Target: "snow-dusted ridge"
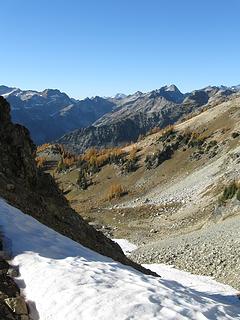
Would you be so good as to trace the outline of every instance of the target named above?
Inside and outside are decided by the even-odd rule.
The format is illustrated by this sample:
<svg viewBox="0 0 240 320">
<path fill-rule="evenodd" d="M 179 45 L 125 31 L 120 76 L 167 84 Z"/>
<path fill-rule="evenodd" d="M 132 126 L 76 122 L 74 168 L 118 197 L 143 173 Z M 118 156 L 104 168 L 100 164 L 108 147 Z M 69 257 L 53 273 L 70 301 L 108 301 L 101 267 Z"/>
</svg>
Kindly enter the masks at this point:
<svg viewBox="0 0 240 320">
<path fill-rule="evenodd" d="M 5 238 L 11 239 L 7 242 L 13 256 L 12 264 L 19 266 L 21 276 L 15 279 L 29 303 L 32 319 L 49 320 L 115 320 L 188 319 L 240 319 L 240 303 L 236 296 L 237 291 L 228 286 L 220 284 L 208 278 L 199 276 L 193 276 L 166 266 L 158 265 L 146 266 L 161 274 L 162 279 L 144 275 L 133 269 L 94 252 L 46 227 L 34 219 L 15 208 L 0 199 L 0 226 Z"/>
</svg>

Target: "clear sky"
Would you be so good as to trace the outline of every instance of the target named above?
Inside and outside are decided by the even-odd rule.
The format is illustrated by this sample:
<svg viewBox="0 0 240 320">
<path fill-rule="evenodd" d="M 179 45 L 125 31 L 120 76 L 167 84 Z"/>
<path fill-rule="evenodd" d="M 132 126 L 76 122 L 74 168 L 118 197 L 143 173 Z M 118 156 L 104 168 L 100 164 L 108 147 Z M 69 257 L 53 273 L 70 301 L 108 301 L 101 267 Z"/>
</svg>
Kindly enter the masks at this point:
<svg viewBox="0 0 240 320">
<path fill-rule="evenodd" d="M 23 89 L 33 89 L 58 88 L 73 97 L 82 97 L 99 95 L 104 96 L 114 95 L 118 92 L 131 93 L 138 90 L 147 91 L 158 88 L 166 84 L 174 83 L 184 92 L 210 85 L 232 85 L 240 83 L 240 0 L 70 0 L 8 0 L 0 2 L 1 14 L 0 84 L 19 87 Z"/>
</svg>

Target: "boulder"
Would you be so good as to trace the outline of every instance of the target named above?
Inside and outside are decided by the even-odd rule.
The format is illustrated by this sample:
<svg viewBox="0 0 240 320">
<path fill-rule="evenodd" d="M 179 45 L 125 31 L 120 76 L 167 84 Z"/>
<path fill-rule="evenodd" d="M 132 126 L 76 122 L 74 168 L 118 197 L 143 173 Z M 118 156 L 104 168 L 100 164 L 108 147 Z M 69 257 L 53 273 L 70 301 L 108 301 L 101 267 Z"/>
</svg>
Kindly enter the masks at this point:
<svg viewBox="0 0 240 320">
<path fill-rule="evenodd" d="M 23 298 L 24 297 L 18 296 L 17 297 L 9 298 L 8 298 L 4 300 L 8 307 L 15 313 L 19 315 L 28 315 L 28 311 L 27 306 Z"/>
</svg>

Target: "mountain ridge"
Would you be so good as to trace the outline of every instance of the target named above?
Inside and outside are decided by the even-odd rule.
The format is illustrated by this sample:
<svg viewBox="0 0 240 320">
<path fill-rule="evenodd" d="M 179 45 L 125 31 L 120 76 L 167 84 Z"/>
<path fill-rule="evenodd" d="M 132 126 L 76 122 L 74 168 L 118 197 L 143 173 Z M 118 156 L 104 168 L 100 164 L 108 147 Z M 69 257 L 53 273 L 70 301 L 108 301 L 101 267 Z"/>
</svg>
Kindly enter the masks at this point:
<svg viewBox="0 0 240 320">
<path fill-rule="evenodd" d="M 110 112 L 114 106 L 113 103 L 101 97 L 87 98 L 83 100 L 78 100 L 71 98 L 66 94 L 57 89 L 46 89 L 40 92 L 33 90 L 23 90 L 16 88 L 0 86 L 0 94 L 8 100 L 12 107 L 11 112 L 13 122 L 22 124 L 29 129 L 35 143 L 40 144 L 51 141 L 61 136 L 65 133 L 72 130 L 91 125 L 93 122 L 107 112 Z"/>
<path fill-rule="evenodd" d="M 200 112 L 202 108 L 220 101 L 224 101 L 228 96 L 237 92 L 237 90 L 227 88 L 225 89 L 217 87 L 209 87 L 199 90 L 195 90 L 190 93 L 182 94 L 175 85 L 171 85 L 146 93 L 137 92 L 118 101 L 117 107 L 111 112 L 107 113 L 97 120 L 89 127 L 71 132 L 58 139 L 57 142 L 64 145 L 70 150 L 77 153 L 83 152 L 89 148 L 112 147 L 118 145 L 123 145 L 132 141 L 136 141 L 139 135 L 144 135 L 150 130 L 156 127 L 162 128 L 168 125 L 172 125 L 178 121 L 183 117 L 188 115 L 193 112 Z"/>
<path fill-rule="evenodd" d="M 117 145 L 135 141 L 140 134 L 144 134 L 155 127 L 162 127 L 176 122 L 182 117 L 198 109 L 212 100 L 221 99 L 240 90 L 240 86 L 225 87 L 227 86 L 209 86 L 199 90 L 195 90 L 189 93 L 182 93 L 173 83 L 145 93 L 138 91 L 130 95 L 118 94 L 114 97 L 101 97 L 97 96 L 80 100 L 71 98 L 65 93 L 57 89 L 44 89 L 43 91 L 29 90 L 22 90 L 14 87 L 0 86 L 0 94 L 8 100 L 12 107 L 11 113 L 13 122 L 22 124 L 29 129 L 35 143 L 40 144 L 56 141 L 66 145 L 67 148 L 79 153 L 90 147 L 96 147 Z M 130 131 L 131 134 L 122 133 L 122 131 Z M 110 130 L 112 138 L 108 135 Z M 124 123 L 131 125 L 126 127 Z M 101 132 L 102 137 L 97 135 Z M 100 126 L 102 129 L 95 129 Z"/>
</svg>

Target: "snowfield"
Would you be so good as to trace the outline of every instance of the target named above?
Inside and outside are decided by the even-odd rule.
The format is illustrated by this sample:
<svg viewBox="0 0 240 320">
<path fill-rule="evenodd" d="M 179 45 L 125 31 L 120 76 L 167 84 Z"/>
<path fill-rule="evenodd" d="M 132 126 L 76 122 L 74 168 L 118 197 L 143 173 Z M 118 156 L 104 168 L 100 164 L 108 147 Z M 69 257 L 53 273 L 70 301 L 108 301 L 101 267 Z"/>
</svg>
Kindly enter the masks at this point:
<svg viewBox="0 0 240 320">
<path fill-rule="evenodd" d="M 118 244 L 121 248 L 125 255 L 128 255 L 133 251 L 137 249 L 137 246 L 129 242 L 128 240 L 124 239 L 111 239 L 115 242 L 118 243 Z"/>
<path fill-rule="evenodd" d="M 15 279 L 25 295 L 29 305 L 32 319 L 49 320 L 141 320 L 162 319 L 166 320 L 195 319 L 201 320 L 208 319 L 240 319 L 240 302 L 236 296 L 237 291 L 228 286 L 220 284 L 206 277 L 196 276 L 162 265 L 151 265 L 145 266 L 159 273 L 162 278 L 144 275 L 130 268 L 94 252 L 46 227 L 34 219 L 15 208 L 0 199 L 0 227 L 4 237 L 6 248 L 12 252 L 13 257 L 12 264 L 19 266 L 21 276 Z"/>
</svg>

